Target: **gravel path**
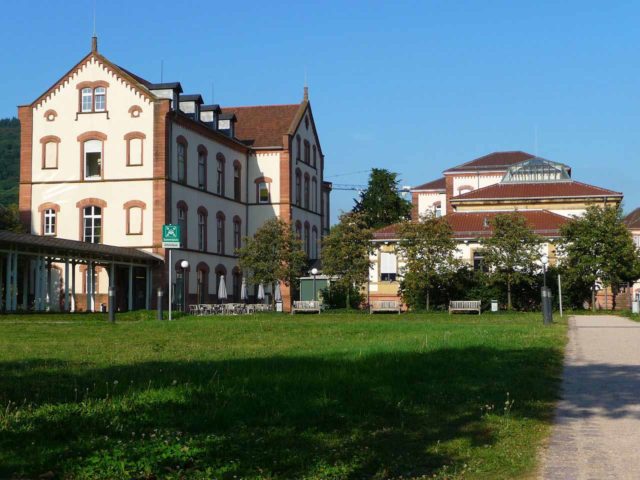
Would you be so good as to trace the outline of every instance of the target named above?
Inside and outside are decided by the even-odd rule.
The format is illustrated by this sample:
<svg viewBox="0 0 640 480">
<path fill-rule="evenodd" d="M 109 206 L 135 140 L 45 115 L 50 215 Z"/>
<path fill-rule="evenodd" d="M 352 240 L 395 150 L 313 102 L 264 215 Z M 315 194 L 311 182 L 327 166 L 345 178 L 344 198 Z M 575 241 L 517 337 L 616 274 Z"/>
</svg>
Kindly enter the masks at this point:
<svg viewBox="0 0 640 480">
<path fill-rule="evenodd" d="M 558 404 L 550 442 L 542 453 L 541 471 L 540 479 L 640 479 L 640 323 L 614 316 L 579 316 L 570 318 L 569 341 L 565 356 L 562 385 L 562 399 Z"/>
</svg>

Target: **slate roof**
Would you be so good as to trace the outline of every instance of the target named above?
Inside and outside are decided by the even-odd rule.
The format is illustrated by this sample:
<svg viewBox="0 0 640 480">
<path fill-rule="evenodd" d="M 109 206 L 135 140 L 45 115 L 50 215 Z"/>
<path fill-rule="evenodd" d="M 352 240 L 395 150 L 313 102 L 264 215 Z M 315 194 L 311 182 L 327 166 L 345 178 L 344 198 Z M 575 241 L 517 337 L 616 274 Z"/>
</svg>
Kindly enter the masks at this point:
<svg viewBox="0 0 640 480">
<path fill-rule="evenodd" d="M 471 191 L 451 198 L 451 202 L 460 202 L 468 200 L 493 200 L 516 199 L 541 198 L 564 198 L 587 197 L 623 197 L 622 193 L 606 189 L 575 181 L 562 181 L 554 183 L 547 182 L 535 183 L 498 183 Z"/>
<path fill-rule="evenodd" d="M 287 134 L 301 106 L 300 104 L 292 104 L 288 105 L 254 106 L 240 107 L 222 107 L 223 114 L 235 114 L 237 121 L 235 129 L 235 136 L 244 143 L 253 147 L 286 147 L 283 143 L 283 135 Z"/>
<path fill-rule="evenodd" d="M 69 256 L 83 256 L 98 261 L 124 260 L 129 261 L 136 261 L 144 263 L 151 263 L 162 262 L 161 258 L 151 253 L 133 248 L 86 242 L 55 237 L 18 233 L 0 230 L 0 246 L 19 245 L 21 251 L 41 252 L 47 256 L 51 255 L 64 257 Z"/>
<path fill-rule="evenodd" d="M 491 221 L 498 214 L 512 213 L 513 212 L 465 212 L 448 214 L 442 218 L 446 220 L 450 225 L 454 233 L 455 239 L 468 239 L 488 237 L 492 234 Z M 545 210 L 524 210 L 518 212 L 524 216 L 534 232 L 540 235 L 548 237 L 558 236 L 560 227 L 570 219 L 564 216 Z M 380 229 L 373 233 L 374 240 L 385 240 L 398 239 L 399 235 L 398 230 L 400 224 L 394 224 Z"/>
<path fill-rule="evenodd" d="M 446 170 L 445 173 L 452 173 L 466 171 L 491 170 L 506 170 L 508 167 L 524 161 L 534 157 L 534 155 L 521 151 L 507 151 L 503 152 L 495 152 L 475 159 Z"/>
<path fill-rule="evenodd" d="M 414 187 L 410 190 L 414 191 L 427 190 L 431 190 L 446 191 L 446 181 L 445 176 L 441 178 L 428 182 L 419 186 Z"/>
</svg>

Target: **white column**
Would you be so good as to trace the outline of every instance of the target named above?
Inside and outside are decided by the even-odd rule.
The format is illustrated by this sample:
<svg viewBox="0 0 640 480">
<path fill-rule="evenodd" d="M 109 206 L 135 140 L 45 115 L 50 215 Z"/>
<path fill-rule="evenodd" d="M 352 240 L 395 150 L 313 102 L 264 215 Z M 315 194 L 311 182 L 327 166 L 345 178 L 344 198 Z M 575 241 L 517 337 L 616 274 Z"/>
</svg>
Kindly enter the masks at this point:
<svg viewBox="0 0 640 480">
<path fill-rule="evenodd" d="M 69 260 L 65 259 L 64 282 L 64 311 L 69 313 L 70 307 L 69 283 Z"/>
<path fill-rule="evenodd" d="M 128 279 L 128 311 L 129 311 L 133 310 L 133 266 L 129 264 Z"/>
<path fill-rule="evenodd" d="M 72 269 L 71 276 L 72 281 L 71 284 L 71 289 L 70 310 L 71 312 L 75 312 L 75 305 L 76 283 L 75 281 L 76 277 L 76 264 L 75 260 L 72 260 L 71 269 Z"/>
<path fill-rule="evenodd" d="M 94 266 L 93 261 L 89 261 L 87 271 L 87 310 L 90 312 L 94 312 L 95 307 L 94 296 L 94 291 L 95 287 L 94 282 Z"/>
<path fill-rule="evenodd" d="M 48 259 L 44 259 L 44 265 L 45 273 L 44 271 L 45 281 L 45 289 L 44 293 L 45 303 L 45 310 L 50 312 L 51 308 L 51 301 L 52 297 L 51 286 L 52 281 L 51 270 L 51 262 L 50 258 Z"/>
<path fill-rule="evenodd" d="M 23 262 L 23 284 L 22 307 L 25 312 L 28 308 L 29 281 L 30 265 L 29 257 L 26 257 L 26 261 Z"/>
<path fill-rule="evenodd" d="M 42 306 L 41 297 L 41 257 L 37 256 L 35 260 L 34 271 L 34 296 L 35 298 L 34 307 L 36 311 L 41 311 Z"/>
</svg>

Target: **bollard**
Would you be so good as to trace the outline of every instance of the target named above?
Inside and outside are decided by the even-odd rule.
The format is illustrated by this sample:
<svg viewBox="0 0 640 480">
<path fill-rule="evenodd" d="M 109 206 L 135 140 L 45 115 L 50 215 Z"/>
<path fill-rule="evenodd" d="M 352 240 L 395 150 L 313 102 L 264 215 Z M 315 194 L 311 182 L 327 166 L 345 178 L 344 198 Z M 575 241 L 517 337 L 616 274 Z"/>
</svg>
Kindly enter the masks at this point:
<svg viewBox="0 0 640 480">
<path fill-rule="evenodd" d="M 158 288 L 157 291 L 157 320 L 163 320 L 163 292 L 162 288 Z"/>
<path fill-rule="evenodd" d="M 108 289 L 108 312 L 109 320 L 111 323 L 115 323 L 115 287 L 111 285 Z"/>
</svg>

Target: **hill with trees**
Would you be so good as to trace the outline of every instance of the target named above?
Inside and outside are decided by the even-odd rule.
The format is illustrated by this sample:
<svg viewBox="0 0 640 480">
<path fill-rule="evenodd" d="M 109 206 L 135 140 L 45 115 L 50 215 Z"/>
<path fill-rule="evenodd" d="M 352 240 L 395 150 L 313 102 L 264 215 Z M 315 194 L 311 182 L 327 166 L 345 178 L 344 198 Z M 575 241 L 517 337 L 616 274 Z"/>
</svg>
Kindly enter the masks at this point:
<svg viewBox="0 0 640 480">
<path fill-rule="evenodd" d="M 20 124 L 17 118 L 5 119 L 0 119 L 0 206 L 7 206 L 11 204 L 17 204 L 18 200 L 19 170 L 20 138 Z"/>
</svg>

